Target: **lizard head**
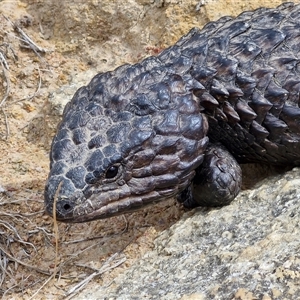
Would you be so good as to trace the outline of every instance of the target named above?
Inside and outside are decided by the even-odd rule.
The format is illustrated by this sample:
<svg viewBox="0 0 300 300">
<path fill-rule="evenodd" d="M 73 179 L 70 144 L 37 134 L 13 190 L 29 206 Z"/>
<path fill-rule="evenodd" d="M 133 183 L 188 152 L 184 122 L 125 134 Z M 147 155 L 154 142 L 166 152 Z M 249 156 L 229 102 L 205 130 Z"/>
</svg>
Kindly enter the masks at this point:
<svg viewBox="0 0 300 300">
<path fill-rule="evenodd" d="M 53 140 L 50 155 L 50 171 L 45 190 L 45 204 L 48 214 L 56 216 L 57 220 L 69 222 L 84 222 L 128 212 L 176 195 L 190 184 L 196 169 L 201 164 L 208 139 L 206 135 L 208 126 L 206 119 L 199 113 L 199 106 L 192 93 L 181 76 L 161 71 L 161 67 L 155 58 L 148 58 L 149 67 L 145 62 L 135 66 L 125 65 L 111 72 L 96 75 L 88 86 L 80 88 L 65 108 L 62 121 Z"/>
</svg>

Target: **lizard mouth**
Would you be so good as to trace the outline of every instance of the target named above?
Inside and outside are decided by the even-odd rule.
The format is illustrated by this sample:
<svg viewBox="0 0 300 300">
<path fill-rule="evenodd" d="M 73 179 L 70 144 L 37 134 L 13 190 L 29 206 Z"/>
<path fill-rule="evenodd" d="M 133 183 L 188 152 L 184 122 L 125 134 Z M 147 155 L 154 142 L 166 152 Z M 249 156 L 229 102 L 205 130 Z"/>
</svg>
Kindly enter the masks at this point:
<svg viewBox="0 0 300 300">
<path fill-rule="evenodd" d="M 70 223 L 74 223 L 89 222 L 98 219 L 102 219 L 110 217 L 119 215 L 125 213 L 133 212 L 153 203 L 159 202 L 165 199 L 170 198 L 174 195 L 174 190 L 169 189 L 162 191 L 164 195 L 162 198 L 162 194 L 155 191 L 146 194 L 126 197 L 122 199 L 118 199 L 96 207 L 93 204 L 93 199 L 86 199 L 84 205 L 80 204 L 76 204 L 76 201 L 72 201 L 72 199 L 62 199 L 58 200 L 55 206 L 55 219 L 62 222 Z M 46 210 L 49 215 L 54 216 L 53 211 L 53 207 L 47 206 Z"/>
<path fill-rule="evenodd" d="M 102 219 L 138 210 L 150 204 L 155 203 L 174 196 L 187 185 L 191 176 L 195 173 L 191 172 L 183 176 L 184 182 L 179 182 L 176 176 L 168 176 L 158 177 L 157 179 L 161 184 L 154 189 L 151 183 L 148 190 L 144 184 L 144 190 L 140 189 L 138 193 L 136 187 L 132 188 L 126 184 L 122 185 L 113 184 L 110 188 L 106 185 L 104 190 L 103 186 L 94 186 L 81 190 L 75 190 L 73 183 L 69 180 L 60 177 L 49 180 L 45 190 L 45 208 L 47 213 L 58 221 L 72 223 L 88 222 L 98 219 Z M 147 183 L 143 179 L 140 185 Z M 153 178 L 148 179 L 153 181 Z"/>
</svg>

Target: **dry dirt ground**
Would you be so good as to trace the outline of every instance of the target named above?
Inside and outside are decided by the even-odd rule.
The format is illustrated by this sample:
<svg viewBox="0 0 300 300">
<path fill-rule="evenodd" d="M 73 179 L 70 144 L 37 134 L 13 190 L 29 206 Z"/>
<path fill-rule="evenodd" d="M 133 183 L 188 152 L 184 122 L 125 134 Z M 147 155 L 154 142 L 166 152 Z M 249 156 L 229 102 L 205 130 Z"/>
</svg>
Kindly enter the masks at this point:
<svg viewBox="0 0 300 300">
<path fill-rule="evenodd" d="M 61 87 L 72 83 L 77 74 L 95 68 L 102 69 L 102 62 L 107 70 L 125 61 L 134 62 L 150 54 L 155 54 L 176 40 L 186 28 L 181 29 L 176 33 L 168 34 L 169 41 L 163 35 L 157 44 L 151 42 L 151 34 L 148 44 L 134 44 L 131 52 L 126 52 L 126 47 L 116 39 L 109 40 L 109 53 L 103 48 L 104 61 L 96 61 L 98 56 L 97 47 L 87 36 L 84 40 L 85 44 L 78 42 L 78 37 L 70 38 L 71 31 L 66 30 L 65 42 L 56 39 L 49 27 L 55 28 L 55 23 L 51 24 L 51 17 L 46 20 L 38 17 L 40 13 L 54 15 L 60 12 L 60 6 L 68 1 L 53 1 L 55 10 L 42 11 L 42 1 L 5 1 L 0 1 L 0 200 L 0 295 L 5 299 L 69 299 L 85 284 L 109 285 L 115 276 L 127 268 L 153 246 L 152 242 L 158 233 L 178 220 L 183 213 L 183 209 L 172 200 L 163 203 L 133 214 L 84 224 L 58 224 L 57 235 L 54 225 L 53 219 L 44 213 L 43 192 L 45 181 L 47 177 L 49 161 L 48 156 L 51 140 L 60 117 L 57 108 L 50 103 L 54 93 Z M 137 1 L 140 6 L 153 5 L 153 14 L 148 17 L 154 27 L 158 10 L 164 10 L 166 20 L 171 12 L 163 3 L 173 1 Z M 103 32 L 97 38 L 104 43 L 112 32 Z M 118 45 L 118 52 L 125 54 L 120 56 L 118 61 L 114 61 L 114 45 Z M 186 8 L 186 14 L 196 15 L 195 8 L 198 1 L 186 1 L 193 4 L 193 13 Z M 178 23 L 176 9 L 172 12 L 174 24 Z M 110 26 L 99 20 L 97 29 Z M 81 26 L 75 29 L 82 34 L 88 29 Z M 127 12 L 123 15 L 120 7 L 120 15 L 132 18 Z M 68 18 L 61 30 L 66 29 Z M 131 38 L 137 38 L 134 30 Z M 74 20 L 83 16 L 79 13 Z M 87 1 L 93 4 L 99 1 Z M 122 30 L 122 25 L 115 30 Z M 107 52 L 111 59 L 106 59 Z M 146 13 L 141 17 L 148 18 Z M 159 29 L 164 31 L 164 25 Z"/>
<path fill-rule="evenodd" d="M 5 6 L 0 15 L 0 60 L 1 64 L 0 91 L 0 207 L 0 295 L 6 299 L 60 299 L 73 296 L 81 286 L 82 282 L 88 278 L 95 284 L 107 285 L 120 272 L 126 268 L 152 246 L 152 241 L 158 232 L 169 226 L 181 216 L 182 210 L 171 201 L 155 208 L 148 209 L 125 217 L 121 216 L 107 220 L 92 222 L 88 224 L 58 224 L 58 236 L 56 241 L 53 220 L 44 213 L 43 192 L 45 181 L 47 177 L 49 161 L 48 156 L 51 140 L 58 121 L 57 112 L 50 103 L 51 92 L 70 82 L 71 74 L 82 72 L 91 67 L 89 62 L 83 62 L 54 49 L 54 45 L 43 37 L 43 27 L 26 11 L 27 5 L 15 2 Z M 140 56 L 149 55 L 149 49 L 142 48 Z"/>
</svg>

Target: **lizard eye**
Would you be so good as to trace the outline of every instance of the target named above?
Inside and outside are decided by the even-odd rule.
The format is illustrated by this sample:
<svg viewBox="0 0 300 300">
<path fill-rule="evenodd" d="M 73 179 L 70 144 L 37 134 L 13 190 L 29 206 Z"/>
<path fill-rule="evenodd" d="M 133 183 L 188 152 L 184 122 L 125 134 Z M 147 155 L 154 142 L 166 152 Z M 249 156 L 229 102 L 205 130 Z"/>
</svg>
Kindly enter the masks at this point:
<svg viewBox="0 0 300 300">
<path fill-rule="evenodd" d="M 118 173 L 118 166 L 112 166 L 108 168 L 105 175 L 105 178 L 108 179 L 114 178 Z"/>
</svg>

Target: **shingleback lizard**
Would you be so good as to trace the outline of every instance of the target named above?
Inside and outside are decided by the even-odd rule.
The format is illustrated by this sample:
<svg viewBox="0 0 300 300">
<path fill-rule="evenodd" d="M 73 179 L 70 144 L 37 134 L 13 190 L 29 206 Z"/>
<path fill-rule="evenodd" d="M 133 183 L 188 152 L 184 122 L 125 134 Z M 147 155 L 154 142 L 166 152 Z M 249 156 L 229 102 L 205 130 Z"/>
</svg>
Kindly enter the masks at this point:
<svg viewBox="0 0 300 300">
<path fill-rule="evenodd" d="M 55 198 L 56 219 L 68 222 L 84 222 L 132 211 L 151 203 L 163 200 L 174 196 L 188 208 L 201 205 L 216 206 L 230 203 L 239 192 L 241 184 L 241 171 L 239 163 L 256 162 L 278 165 L 300 165 L 300 19 L 300 5 L 286 3 L 274 9 L 263 8 L 243 13 L 236 18 L 224 17 L 217 21 L 208 23 L 202 30 L 194 28 L 174 45 L 154 57 L 149 57 L 134 65 L 126 64 L 112 71 L 96 75 L 87 86 L 81 87 L 64 109 L 63 119 L 53 140 L 50 157 L 50 172 L 45 190 L 45 210 L 52 215 Z"/>
</svg>

